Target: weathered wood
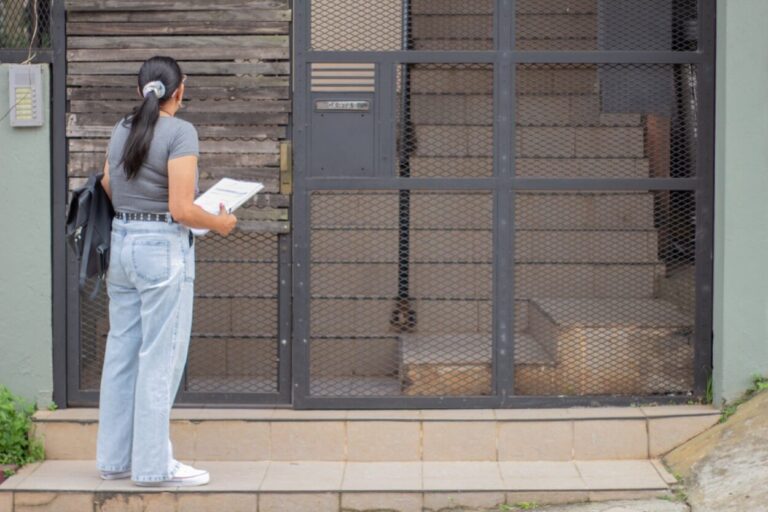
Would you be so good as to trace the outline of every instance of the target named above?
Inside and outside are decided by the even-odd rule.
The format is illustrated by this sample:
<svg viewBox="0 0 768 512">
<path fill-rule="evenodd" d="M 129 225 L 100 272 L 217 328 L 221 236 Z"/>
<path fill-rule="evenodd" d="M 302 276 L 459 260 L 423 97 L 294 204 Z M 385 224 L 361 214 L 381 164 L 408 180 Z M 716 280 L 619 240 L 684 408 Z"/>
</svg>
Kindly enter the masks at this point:
<svg viewBox="0 0 768 512">
<path fill-rule="evenodd" d="M 185 90 L 184 99 L 187 103 L 191 100 L 220 99 L 232 100 L 239 99 L 243 100 L 262 99 L 286 99 L 290 97 L 288 86 L 264 86 L 236 88 L 232 87 L 198 87 L 188 84 Z M 71 100 L 105 100 L 138 101 L 140 97 L 137 86 L 133 85 L 126 87 L 96 88 L 91 87 L 81 88 L 67 88 L 67 97 Z"/>
<path fill-rule="evenodd" d="M 268 140 L 264 141 L 246 140 L 210 140 L 204 139 L 199 142 L 199 147 L 200 153 L 278 153 L 279 149 L 279 142 Z M 103 155 L 106 150 L 108 139 L 69 139 L 69 148 L 70 152 L 101 152 Z"/>
<path fill-rule="evenodd" d="M 211 10 L 153 11 L 74 11 L 68 12 L 68 22 L 81 23 L 109 23 L 113 24 L 126 23 L 158 23 L 175 24 L 183 22 L 208 23 L 256 22 L 260 25 L 264 22 L 281 21 L 290 21 L 292 17 L 291 9 L 260 9 L 218 10 L 218 4 L 214 4 L 216 8 Z"/>
<path fill-rule="evenodd" d="M 67 58 L 69 62 L 107 62 L 112 61 L 123 62 L 127 60 L 145 60 L 159 53 L 169 55 L 178 60 L 223 60 L 246 59 L 287 59 L 289 55 L 289 48 L 247 48 L 212 47 L 208 48 L 165 48 L 161 50 L 151 49 L 84 49 L 67 51 Z"/>
<path fill-rule="evenodd" d="M 254 232 L 277 233 L 290 233 L 290 224 L 286 221 L 244 221 L 242 222 L 238 222 L 237 230 L 244 232 Z"/>
<path fill-rule="evenodd" d="M 260 22 L 256 24 L 252 22 L 237 22 L 231 21 L 224 24 L 217 22 L 173 22 L 169 26 L 168 22 L 113 23 L 67 23 L 67 35 L 89 35 L 106 34 L 113 35 L 172 34 L 241 34 L 271 34 L 275 35 L 288 33 L 289 24 L 285 22 Z"/>
<path fill-rule="evenodd" d="M 223 87 L 235 89 L 242 88 L 255 88 L 271 86 L 289 87 L 289 76 L 265 76 L 261 75 L 247 76 L 195 76 L 188 73 L 191 89 L 206 87 Z M 123 75 L 68 75 L 67 82 L 68 86 L 96 87 L 129 86 L 134 87 L 138 84 L 136 76 L 127 77 Z"/>
<path fill-rule="evenodd" d="M 213 5 L 209 0 L 86 0 L 65 0 L 66 11 L 85 11 L 89 10 L 98 11 L 108 10 L 129 11 L 171 11 L 175 10 L 188 11 L 210 10 Z M 289 0 L 215 0 L 214 7 L 221 10 L 284 9 L 289 7 Z"/>
<path fill-rule="evenodd" d="M 176 114 L 180 118 L 188 121 L 199 127 L 204 126 L 224 126 L 243 125 L 247 126 L 270 125 L 287 125 L 288 113 L 235 114 L 213 113 L 183 113 Z M 117 113 L 70 113 L 69 119 L 75 118 L 77 123 L 82 126 L 93 125 L 107 125 L 112 126 L 125 115 L 131 112 L 129 107 L 125 112 Z"/>
<path fill-rule="evenodd" d="M 279 141 L 286 139 L 290 112 L 290 22 L 292 15 L 289 0 L 224 0 L 216 2 L 205 0 L 66 0 L 68 37 L 68 100 L 67 131 L 69 154 L 68 174 L 70 187 L 81 185 L 87 176 L 102 169 L 109 136 L 114 123 L 134 109 L 140 99 L 136 90 L 136 75 L 144 60 L 156 54 L 173 55 L 188 76 L 185 106 L 177 115 L 195 124 L 200 140 L 200 185 L 203 190 L 223 176 L 262 181 L 266 187 L 239 215 L 239 231 L 287 233 L 290 227 L 287 221 L 290 197 L 279 194 Z"/>
<path fill-rule="evenodd" d="M 196 113 L 200 112 L 241 113 L 284 112 L 290 111 L 290 102 L 285 100 L 244 101 L 212 100 L 199 100 L 190 102 L 184 106 L 185 113 Z M 130 111 L 138 102 L 106 101 L 78 101 L 71 101 L 69 111 L 73 113 L 86 112 L 112 112 L 122 114 Z"/>
<path fill-rule="evenodd" d="M 230 153 L 202 153 L 198 163 L 198 168 L 211 170 L 220 167 L 239 167 L 244 169 L 278 165 L 278 155 L 263 153 L 248 153 L 244 154 Z M 69 154 L 69 163 L 68 170 L 70 175 L 82 175 L 89 172 L 94 168 L 101 169 L 104 165 L 106 142 L 103 150 L 96 152 L 77 152 Z"/>
<path fill-rule="evenodd" d="M 179 65 L 186 74 L 231 75 L 288 74 L 291 65 L 287 62 L 257 62 L 249 63 L 179 61 Z M 78 62 L 69 64 L 68 69 L 69 74 L 80 75 L 84 74 L 91 75 L 110 75 L 123 74 L 135 77 L 144 61 L 129 61 L 125 62 L 88 63 Z"/>
<path fill-rule="evenodd" d="M 269 139 L 277 140 L 286 138 L 286 127 L 282 126 L 260 126 L 197 126 L 198 137 L 213 138 L 232 137 L 262 140 Z M 92 138 L 109 137 L 111 133 L 112 125 L 88 126 L 80 126 L 74 123 L 67 125 L 66 133 L 68 137 Z"/>
<path fill-rule="evenodd" d="M 83 37 L 77 36 L 67 38 L 67 49 L 162 49 L 185 48 L 232 48 L 236 49 L 249 48 L 262 48 L 289 47 L 289 37 L 284 35 L 252 36 L 218 36 L 142 36 L 138 37 L 116 36 Z"/>
</svg>

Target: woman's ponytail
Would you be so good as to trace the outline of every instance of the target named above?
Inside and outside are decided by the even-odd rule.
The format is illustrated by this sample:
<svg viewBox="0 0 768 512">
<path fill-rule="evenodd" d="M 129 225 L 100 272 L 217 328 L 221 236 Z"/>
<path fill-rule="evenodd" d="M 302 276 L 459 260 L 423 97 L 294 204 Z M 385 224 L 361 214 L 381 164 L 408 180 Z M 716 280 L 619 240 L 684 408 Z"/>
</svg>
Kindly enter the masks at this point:
<svg viewBox="0 0 768 512">
<path fill-rule="evenodd" d="M 144 62 L 139 72 L 138 84 L 143 96 L 142 103 L 133 109 L 132 113 L 124 118 L 123 122 L 126 127 L 130 123 L 130 131 L 125 143 L 121 160 L 127 179 L 131 179 L 137 175 L 148 153 L 153 136 L 155 125 L 159 117 L 160 105 L 169 98 L 182 82 L 182 72 L 177 62 L 170 57 L 156 56 Z"/>
</svg>

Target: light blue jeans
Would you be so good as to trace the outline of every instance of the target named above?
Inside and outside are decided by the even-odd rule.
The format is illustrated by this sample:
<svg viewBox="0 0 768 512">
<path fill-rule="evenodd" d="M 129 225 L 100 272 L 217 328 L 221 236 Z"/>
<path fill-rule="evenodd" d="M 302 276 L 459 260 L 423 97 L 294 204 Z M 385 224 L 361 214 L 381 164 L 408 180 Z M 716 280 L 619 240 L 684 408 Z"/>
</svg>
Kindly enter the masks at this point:
<svg viewBox="0 0 768 512">
<path fill-rule="evenodd" d="M 157 481 L 170 479 L 180 463 L 174 458 L 169 432 L 170 411 L 178 389 L 186 360 L 191 330 L 194 276 L 194 241 L 190 242 L 189 229 L 179 224 L 150 221 L 129 221 L 113 219 L 110 258 L 107 276 L 110 327 L 106 345 L 100 390 L 99 424 L 97 442 L 97 468 L 106 471 L 131 471 L 131 478 L 136 481 Z"/>
</svg>

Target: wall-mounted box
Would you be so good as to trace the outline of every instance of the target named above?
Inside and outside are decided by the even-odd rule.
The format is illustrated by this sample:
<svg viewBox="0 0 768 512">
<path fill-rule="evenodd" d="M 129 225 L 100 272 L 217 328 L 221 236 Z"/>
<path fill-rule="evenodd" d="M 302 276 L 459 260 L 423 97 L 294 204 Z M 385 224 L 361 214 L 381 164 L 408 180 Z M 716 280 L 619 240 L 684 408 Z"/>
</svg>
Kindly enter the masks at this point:
<svg viewBox="0 0 768 512">
<path fill-rule="evenodd" d="M 11 107 L 10 116 L 10 125 L 14 127 L 35 127 L 43 125 L 43 114 L 44 108 L 42 96 L 42 70 L 40 65 L 11 65 L 9 71 L 9 103 Z"/>
</svg>

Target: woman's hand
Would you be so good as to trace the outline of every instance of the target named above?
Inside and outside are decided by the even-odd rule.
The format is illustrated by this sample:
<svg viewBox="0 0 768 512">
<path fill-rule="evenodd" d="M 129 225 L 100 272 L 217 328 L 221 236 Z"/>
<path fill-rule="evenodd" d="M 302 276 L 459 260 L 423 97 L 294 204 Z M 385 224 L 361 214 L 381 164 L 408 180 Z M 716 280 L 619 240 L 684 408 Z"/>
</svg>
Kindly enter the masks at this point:
<svg viewBox="0 0 768 512">
<path fill-rule="evenodd" d="M 218 226 L 214 229 L 219 235 L 224 236 L 229 235 L 234 228 L 237 222 L 236 216 L 230 213 L 228 213 L 223 203 L 221 203 L 219 212 L 218 217 Z"/>
</svg>

